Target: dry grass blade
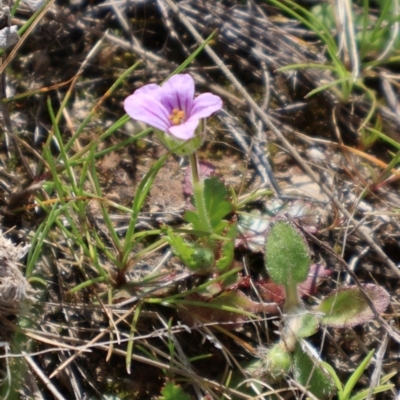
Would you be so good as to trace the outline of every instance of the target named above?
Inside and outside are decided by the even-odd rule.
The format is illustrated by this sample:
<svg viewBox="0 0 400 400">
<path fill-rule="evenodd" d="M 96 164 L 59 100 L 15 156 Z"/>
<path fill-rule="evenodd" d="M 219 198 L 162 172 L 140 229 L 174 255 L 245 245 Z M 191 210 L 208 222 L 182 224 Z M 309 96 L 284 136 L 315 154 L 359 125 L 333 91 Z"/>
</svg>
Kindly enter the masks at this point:
<svg viewBox="0 0 400 400">
<path fill-rule="evenodd" d="M 57 389 L 52 383 L 50 380 L 30 356 L 23 353 L 24 354 L 24 358 L 27 363 L 33 371 L 43 383 L 48 390 L 52 393 L 55 399 L 60 400 L 66 400 L 66 399 Z"/>
<path fill-rule="evenodd" d="M 53 4 L 55 0 L 49 0 L 45 7 L 43 9 L 37 17 L 14 47 L 2 64 L 0 68 L 0 75 L 4 72 L 10 62 L 11 62 L 18 52 L 19 49 L 25 41 L 30 34 L 35 28 L 39 23 L 46 13 L 51 7 Z"/>
<path fill-rule="evenodd" d="M 387 348 L 388 342 L 388 336 L 389 335 L 385 334 L 380 347 L 377 353 L 376 352 L 376 357 L 375 368 L 371 378 L 370 389 L 368 396 L 365 400 L 370 400 L 372 399 L 373 391 L 379 384 L 380 378 L 382 374 L 382 367 L 384 359 L 384 356 Z"/>
<path fill-rule="evenodd" d="M 66 350 L 71 350 L 75 351 L 77 350 L 76 346 L 69 345 L 61 342 L 60 341 L 62 338 L 59 336 L 54 337 L 54 339 L 49 338 L 41 332 L 40 333 L 27 330 L 21 328 L 12 323 L 5 318 L 1 316 L 0 317 L 1 322 L 11 330 L 22 334 L 36 341 L 44 343 L 52 346 L 52 349 L 48 351 L 55 351 L 55 349 L 59 349 L 59 351 Z M 72 339 L 70 338 L 63 338 L 64 340 L 69 341 Z M 80 351 L 89 351 L 91 350 L 84 349 Z"/>
<path fill-rule="evenodd" d="M 251 147 L 246 143 L 245 139 L 246 135 L 234 117 L 225 110 L 221 110 L 219 117 L 232 135 L 234 136 L 235 140 L 240 146 L 245 154 L 249 154 L 251 160 L 261 177 L 264 185 L 271 185 L 278 196 L 282 193 L 272 171 L 270 164 L 266 157 L 262 152 L 257 143 L 253 143 Z"/>
</svg>

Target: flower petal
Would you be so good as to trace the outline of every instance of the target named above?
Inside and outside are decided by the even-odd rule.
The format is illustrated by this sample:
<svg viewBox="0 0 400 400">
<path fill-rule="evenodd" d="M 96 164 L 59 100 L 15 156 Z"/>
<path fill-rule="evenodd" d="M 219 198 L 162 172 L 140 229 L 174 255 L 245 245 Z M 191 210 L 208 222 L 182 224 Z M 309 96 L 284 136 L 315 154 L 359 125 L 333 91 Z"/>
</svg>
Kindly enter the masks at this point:
<svg viewBox="0 0 400 400">
<path fill-rule="evenodd" d="M 221 109 L 223 104 L 221 98 L 211 93 L 204 93 L 195 98 L 193 103 L 193 107 L 189 118 L 199 119 L 203 118 L 208 117 L 215 112 Z"/>
<path fill-rule="evenodd" d="M 135 91 L 134 94 L 135 95 L 141 95 L 146 94 L 144 95 L 149 95 L 159 100 L 160 100 L 161 94 L 161 88 L 159 85 L 155 84 L 148 84 L 144 86 L 143 86 Z"/>
<path fill-rule="evenodd" d="M 188 74 L 179 74 L 173 76 L 167 81 L 162 85 L 161 90 L 162 97 L 161 102 L 170 113 L 173 109 L 183 110 L 187 119 L 191 113 L 193 104 L 194 95 L 195 87 L 193 78 Z"/>
<path fill-rule="evenodd" d="M 152 96 L 152 94 L 142 94 L 136 92 L 132 95 L 127 97 L 124 102 L 124 109 L 131 118 L 145 123 L 153 127 L 167 132 L 171 124 L 170 120 L 168 119 L 169 113 L 158 99 Z M 138 90 L 144 89 L 142 88 Z"/>
<path fill-rule="evenodd" d="M 195 133 L 195 131 L 199 123 L 199 119 L 192 119 L 190 120 L 185 122 L 179 125 L 171 126 L 168 131 L 171 135 L 179 139 L 184 140 L 188 140 L 194 137 Z"/>
</svg>

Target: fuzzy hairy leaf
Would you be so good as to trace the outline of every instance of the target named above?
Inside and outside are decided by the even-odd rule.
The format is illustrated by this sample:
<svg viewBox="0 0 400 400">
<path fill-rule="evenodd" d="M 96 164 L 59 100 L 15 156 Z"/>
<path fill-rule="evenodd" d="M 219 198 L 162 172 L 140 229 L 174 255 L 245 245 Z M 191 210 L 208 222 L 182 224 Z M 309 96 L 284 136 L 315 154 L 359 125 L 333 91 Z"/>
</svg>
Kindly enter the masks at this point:
<svg viewBox="0 0 400 400">
<path fill-rule="evenodd" d="M 265 380 L 269 383 L 274 382 L 279 382 L 289 373 L 292 366 L 292 360 L 290 352 L 287 351 L 284 346 L 278 343 L 268 349 L 260 346 L 257 350 L 259 359 L 254 360 L 246 366 L 246 372 L 254 378 L 258 379 Z"/>
<path fill-rule="evenodd" d="M 288 316 L 287 318 L 290 331 L 294 333 L 297 337 L 302 338 L 308 337 L 314 335 L 318 329 L 319 325 L 319 319 L 317 315 L 310 313 L 304 312 L 298 315 Z"/>
<path fill-rule="evenodd" d="M 202 226 L 199 219 L 198 215 L 196 212 L 196 211 L 189 210 L 185 212 L 184 217 L 185 220 L 193 225 L 193 229 L 196 231 L 202 231 Z"/>
<path fill-rule="evenodd" d="M 351 286 L 338 289 L 322 300 L 321 304 L 315 310 L 325 314 L 322 319 L 322 323 L 328 326 L 339 328 L 350 327 L 365 323 L 374 318 L 374 314 L 369 306 L 367 301 L 357 286 Z M 389 294 L 383 288 L 373 284 L 363 284 L 363 289 L 374 305 L 377 312 L 380 313 L 384 312 L 389 304 L 390 298 Z"/>
<path fill-rule="evenodd" d="M 278 380 L 286 375 L 289 371 L 292 365 L 292 359 L 290 354 L 284 347 L 279 344 L 275 344 L 266 354 L 266 369 L 269 375 L 273 378 Z"/>
<path fill-rule="evenodd" d="M 302 345 L 298 342 L 293 357 L 294 377 L 299 383 L 305 387 L 319 399 L 323 399 L 331 397 L 335 391 L 335 386 L 332 378 L 328 372 L 324 369 L 323 364 L 315 350 L 303 339 Z"/>
<path fill-rule="evenodd" d="M 267 235 L 266 248 L 266 268 L 272 280 L 276 283 L 282 284 L 286 286 L 301 283 L 307 279 L 309 268 L 311 263 L 308 246 L 304 237 L 299 230 L 291 223 L 286 219 L 280 218 L 274 221 Z"/>
</svg>

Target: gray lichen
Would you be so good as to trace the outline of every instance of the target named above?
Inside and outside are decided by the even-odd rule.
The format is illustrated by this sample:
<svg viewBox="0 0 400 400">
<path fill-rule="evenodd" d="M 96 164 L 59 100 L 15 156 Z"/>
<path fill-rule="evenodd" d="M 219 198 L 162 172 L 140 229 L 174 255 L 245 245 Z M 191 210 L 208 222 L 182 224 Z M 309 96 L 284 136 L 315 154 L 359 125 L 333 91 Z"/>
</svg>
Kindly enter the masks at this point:
<svg viewBox="0 0 400 400">
<path fill-rule="evenodd" d="M 9 239 L 5 238 L 2 232 L 0 230 L 0 314 L 4 316 L 17 314 L 26 309 L 28 304 L 34 299 L 33 296 L 34 291 L 20 270 L 18 261 L 26 254 L 29 248 L 29 245 L 22 246 L 13 244 Z"/>
</svg>

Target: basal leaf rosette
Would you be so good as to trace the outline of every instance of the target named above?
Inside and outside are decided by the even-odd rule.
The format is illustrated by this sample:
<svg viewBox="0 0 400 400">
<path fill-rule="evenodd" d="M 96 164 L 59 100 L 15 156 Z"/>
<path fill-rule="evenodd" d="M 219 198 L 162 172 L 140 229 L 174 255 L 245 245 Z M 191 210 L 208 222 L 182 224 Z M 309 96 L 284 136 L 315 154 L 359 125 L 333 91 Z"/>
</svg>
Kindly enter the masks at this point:
<svg viewBox="0 0 400 400">
<path fill-rule="evenodd" d="M 195 97 L 195 87 L 193 78 L 187 74 L 179 74 L 171 77 L 161 86 L 154 84 L 148 84 L 137 90 L 125 99 L 124 106 L 126 112 L 132 118 L 147 124 L 154 129 L 158 138 L 170 151 L 182 156 L 192 154 L 202 145 L 203 141 L 205 124 L 204 119 L 210 116 L 222 108 L 222 101 L 220 97 L 210 93 L 204 93 Z"/>
</svg>

